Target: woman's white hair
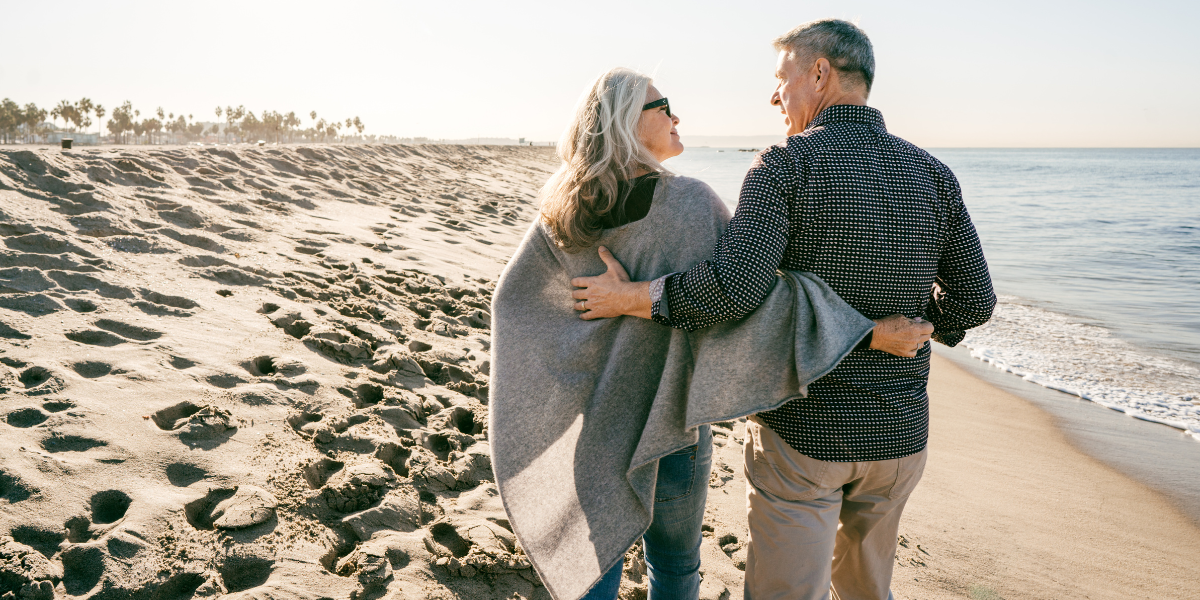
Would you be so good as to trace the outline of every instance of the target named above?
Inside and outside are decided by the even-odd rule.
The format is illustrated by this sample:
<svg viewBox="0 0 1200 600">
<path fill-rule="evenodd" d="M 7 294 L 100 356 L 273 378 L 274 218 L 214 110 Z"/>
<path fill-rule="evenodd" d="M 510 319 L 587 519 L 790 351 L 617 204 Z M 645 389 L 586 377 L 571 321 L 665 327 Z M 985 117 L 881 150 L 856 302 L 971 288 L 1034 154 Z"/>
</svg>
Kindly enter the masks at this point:
<svg viewBox="0 0 1200 600">
<path fill-rule="evenodd" d="M 541 217 L 560 247 L 573 252 L 588 247 L 598 239 L 602 231 L 602 218 L 611 213 L 622 215 L 626 197 L 618 197 L 618 181 L 633 179 L 639 168 L 657 172 L 666 171 L 639 140 L 638 126 L 647 92 L 652 82 L 650 76 L 625 68 L 615 68 L 598 77 L 579 100 L 573 120 L 558 142 L 558 154 L 564 163 L 550 178 L 541 191 Z"/>
</svg>

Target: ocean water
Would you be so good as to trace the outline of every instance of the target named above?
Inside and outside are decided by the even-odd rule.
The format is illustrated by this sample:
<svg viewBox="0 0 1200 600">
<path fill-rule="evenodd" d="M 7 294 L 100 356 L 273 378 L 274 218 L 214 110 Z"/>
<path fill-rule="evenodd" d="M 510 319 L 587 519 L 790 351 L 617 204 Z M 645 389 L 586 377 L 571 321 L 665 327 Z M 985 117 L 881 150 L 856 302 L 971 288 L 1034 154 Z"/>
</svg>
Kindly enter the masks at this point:
<svg viewBox="0 0 1200 600">
<path fill-rule="evenodd" d="M 991 323 L 970 332 L 965 342 L 973 356 L 1035 383 L 1084 398 L 1129 415 L 1183 429 L 1200 442 L 1200 149 L 932 149 L 931 153 L 955 171 L 984 248 L 1000 301 Z M 669 169 L 707 181 L 731 207 L 735 207 L 740 184 L 756 153 L 736 149 L 694 148 L 665 163 Z"/>
</svg>

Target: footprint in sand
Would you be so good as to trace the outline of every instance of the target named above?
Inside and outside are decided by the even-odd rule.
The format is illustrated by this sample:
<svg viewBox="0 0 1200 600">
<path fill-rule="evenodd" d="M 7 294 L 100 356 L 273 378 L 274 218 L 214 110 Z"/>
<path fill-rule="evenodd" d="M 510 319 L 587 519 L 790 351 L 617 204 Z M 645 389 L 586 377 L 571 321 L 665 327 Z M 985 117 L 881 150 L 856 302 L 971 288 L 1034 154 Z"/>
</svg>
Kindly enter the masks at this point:
<svg viewBox="0 0 1200 600">
<path fill-rule="evenodd" d="M 10 534 L 16 542 L 30 546 L 48 558 L 52 557 L 59 552 L 59 545 L 67 539 L 61 528 L 31 525 L 20 525 L 13 528 Z"/>
<path fill-rule="evenodd" d="M 199 304 L 189 298 L 163 294 L 142 288 L 139 292 L 144 300 L 132 304 L 147 314 L 159 316 L 172 316 L 187 317 L 193 314 L 190 309 L 198 308 Z"/>
<path fill-rule="evenodd" d="M 197 361 L 178 356 L 171 356 L 169 360 L 169 364 L 176 369 L 182 370 L 190 368 L 199 364 Z"/>
<path fill-rule="evenodd" d="M 391 442 L 387 442 L 380 445 L 374 456 L 389 466 L 398 475 L 402 477 L 409 477 L 409 469 L 407 461 L 412 454 L 412 450 L 401 445 Z"/>
<path fill-rule="evenodd" d="M 266 523 L 274 518 L 278 500 L 266 490 L 253 486 L 243 485 L 232 488 L 213 488 L 205 496 L 184 505 L 185 517 L 192 526 L 200 530 L 236 530 L 245 529 Z"/>
<path fill-rule="evenodd" d="M 64 334 L 68 339 L 84 344 L 109 347 L 125 343 L 130 340 L 141 341 L 149 341 L 157 339 L 164 334 L 152 329 L 109 319 L 99 319 L 93 324 L 105 331 L 95 330 L 77 330 L 69 331 Z"/>
<path fill-rule="evenodd" d="M 0 297 L 0 307 L 19 312 L 24 312 L 33 316 L 41 316 L 62 310 L 63 306 L 55 298 L 42 294 L 5 294 Z M 0 290 L 8 286 L 0 285 Z"/>
<path fill-rule="evenodd" d="M 111 524 L 123 519 L 132 503 L 132 499 L 124 492 L 117 490 L 109 490 L 99 492 L 93 495 L 90 501 L 92 513 L 92 522 L 98 524 Z"/>
<path fill-rule="evenodd" d="M 323 247 L 298 246 L 293 249 L 298 253 L 308 255 L 318 255 L 323 251 Z"/>
<path fill-rule="evenodd" d="M 53 431 L 52 435 L 42 440 L 41 447 L 48 452 L 52 453 L 69 452 L 83 452 L 93 448 L 107 446 L 107 442 L 83 436 L 75 435 L 63 435 Z"/>
<path fill-rule="evenodd" d="M 187 487 L 206 478 L 208 474 L 205 470 L 199 467 L 188 463 L 179 462 L 168 465 L 165 470 L 168 480 L 173 486 L 180 487 Z"/>
<path fill-rule="evenodd" d="M 283 361 L 275 357 L 269 356 L 260 356 L 244 362 L 240 365 L 251 375 L 258 377 L 268 377 L 278 374 L 285 369 L 280 367 L 299 367 L 301 374 L 304 370 L 303 366 L 296 363 L 294 366 L 291 361 Z"/>
<path fill-rule="evenodd" d="M 53 413 L 61 412 L 77 406 L 72 402 L 67 400 L 52 400 L 43 403 L 42 407 L 47 411 Z"/>
<path fill-rule="evenodd" d="M 69 548 L 62 553 L 61 557 L 63 568 L 62 584 L 67 594 L 74 596 L 84 595 L 96 587 L 104 573 L 104 552 L 99 546 L 77 545 Z"/>
<path fill-rule="evenodd" d="M 202 573 L 184 572 L 172 576 L 166 581 L 155 588 L 151 597 L 157 600 L 191 600 L 200 586 L 207 582 L 207 578 Z"/>
<path fill-rule="evenodd" d="M 152 413 L 152 419 L 159 428 L 165 431 L 171 431 L 182 427 L 186 424 L 186 420 L 193 415 L 201 410 L 201 407 L 189 401 L 184 401 L 179 403 Z"/>
<path fill-rule="evenodd" d="M 264 584 L 270 576 L 273 569 L 274 561 L 265 558 L 249 555 L 234 555 L 225 559 L 224 563 L 217 569 L 228 592 L 235 593 L 247 590 Z"/>
<path fill-rule="evenodd" d="M 32 336 L 22 332 L 0 321 L 0 338 L 20 340 L 27 340 L 32 338 Z"/>
<path fill-rule="evenodd" d="M 46 275 L 64 289 L 71 292 L 86 291 L 93 291 L 104 298 L 122 299 L 133 298 L 133 293 L 127 288 L 105 282 L 92 276 L 55 270 L 46 271 Z"/>
<path fill-rule="evenodd" d="M 185 266 L 201 268 L 219 266 L 235 266 L 234 263 L 209 255 L 193 255 L 180 258 L 177 262 Z"/>
<path fill-rule="evenodd" d="M 229 373 L 219 373 L 204 377 L 204 381 L 210 385 L 223 389 L 230 389 L 247 382 L 246 380 L 236 375 Z"/>
<path fill-rule="evenodd" d="M 108 347 L 126 343 L 128 340 L 104 331 L 94 330 L 75 330 L 69 331 L 64 334 L 67 339 L 83 344 L 90 345 Z"/>
<path fill-rule="evenodd" d="M 323 413 L 303 411 L 288 416 L 286 420 L 291 427 L 304 436 L 327 442 L 331 440 L 333 432 L 332 427 L 321 422 L 324 417 Z"/>
<path fill-rule="evenodd" d="M 198 405 L 189 401 L 184 401 L 159 410 L 151 414 L 151 419 L 160 430 L 179 433 L 179 437 L 184 440 L 212 440 L 229 436 L 237 430 L 231 412 L 211 405 Z"/>
<path fill-rule="evenodd" d="M 289 335 L 297 339 L 301 339 L 309 333 L 313 326 L 312 324 L 302 318 L 301 313 L 293 312 L 272 319 L 271 323 L 277 327 L 282 329 Z"/>
<path fill-rule="evenodd" d="M 62 301 L 75 312 L 84 313 L 88 313 L 96 311 L 98 308 L 97 304 L 87 299 L 75 298 L 69 298 Z"/>
<path fill-rule="evenodd" d="M 38 491 L 37 489 L 24 482 L 20 477 L 8 473 L 0 468 L 0 498 L 6 499 L 10 503 L 15 503 L 25 500 Z"/>
<path fill-rule="evenodd" d="M 112 332 L 125 338 L 140 341 L 149 341 L 157 339 L 161 337 L 164 333 L 152 329 L 109 319 L 100 319 L 94 322 L 94 325 L 102 329 Z"/>
<path fill-rule="evenodd" d="M 55 393 L 62 390 L 65 386 L 63 379 L 46 368 L 38 366 L 33 366 L 22 371 L 18 377 L 18 381 L 24 386 L 26 395 L 41 395 Z"/>
<path fill-rule="evenodd" d="M 354 403 L 356 408 L 364 408 L 370 406 L 376 405 L 384 399 L 384 392 L 383 387 L 375 384 L 360 384 L 355 391 Z"/>
<path fill-rule="evenodd" d="M 39 409 L 30 407 L 16 410 L 7 414 L 5 418 L 6 422 L 11 426 L 21 428 L 27 428 L 36 426 L 46 421 L 50 416 Z"/>
<path fill-rule="evenodd" d="M 320 489 L 329 479 L 346 465 L 342 462 L 323 457 L 323 458 L 306 462 L 301 468 L 301 472 L 306 481 L 312 489 Z"/>
<path fill-rule="evenodd" d="M 81 376 L 87 378 L 98 378 L 107 375 L 113 371 L 113 366 L 107 363 L 98 361 L 83 361 L 68 365 Z"/>
</svg>

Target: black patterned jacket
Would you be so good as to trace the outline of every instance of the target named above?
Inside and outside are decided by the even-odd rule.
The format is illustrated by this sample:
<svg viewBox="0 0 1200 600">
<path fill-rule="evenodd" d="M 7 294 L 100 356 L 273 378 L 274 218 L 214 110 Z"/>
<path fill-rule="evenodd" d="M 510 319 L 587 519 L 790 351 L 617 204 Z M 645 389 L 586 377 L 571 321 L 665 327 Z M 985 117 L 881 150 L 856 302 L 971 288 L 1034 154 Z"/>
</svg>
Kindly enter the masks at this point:
<svg viewBox="0 0 1200 600">
<path fill-rule="evenodd" d="M 749 314 L 761 303 L 774 283 L 777 268 L 817 273 L 847 302 L 872 320 L 896 313 L 930 320 L 935 326 L 934 339 L 952 346 L 963 340 L 964 330 L 984 324 L 990 317 L 996 301 L 987 265 L 956 179 L 950 169 L 923 150 L 887 132 L 881 113 L 867 106 L 836 105 L 823 110 L 803 132 L 761 152 L 745 178 L 735 214 L 710 259 L 685 272 L 670 275 L 652 284 L 653 319 L 669 326 L 693 330 Z M 758 416 L 798 451 L 813 458 L 831 461 L 892 460 L 924 449 L 928 430 L 928 402 L 926 391 L 930 353 L 928 345 L 914 358 L 898 357 L 871 349 L 853 351 L 836 369 L 810 386 L 808 396 Z"/>
</svg>

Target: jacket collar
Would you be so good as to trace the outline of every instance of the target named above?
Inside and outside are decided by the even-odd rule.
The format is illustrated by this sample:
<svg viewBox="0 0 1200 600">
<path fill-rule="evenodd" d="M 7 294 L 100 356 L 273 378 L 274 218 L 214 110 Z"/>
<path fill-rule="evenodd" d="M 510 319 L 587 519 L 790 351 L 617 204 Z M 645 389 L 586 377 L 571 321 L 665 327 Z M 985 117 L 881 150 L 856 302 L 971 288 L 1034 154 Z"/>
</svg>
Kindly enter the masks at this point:
<svg viewBox="0 0 1200 600">
<path fill-rule="evenodd" d="M 880 111 L 872 107 L 855 105 L 833 105 L 825 109 L 820 113 L 807 125 L 806 130 L 841 122 L 852 122 L 863 123 L 886 131 L 886 126 Z"/>
</svg>

